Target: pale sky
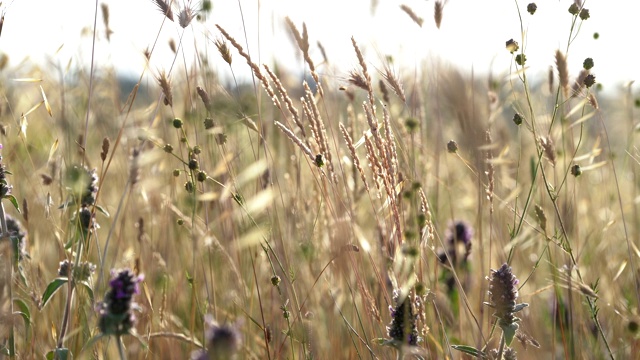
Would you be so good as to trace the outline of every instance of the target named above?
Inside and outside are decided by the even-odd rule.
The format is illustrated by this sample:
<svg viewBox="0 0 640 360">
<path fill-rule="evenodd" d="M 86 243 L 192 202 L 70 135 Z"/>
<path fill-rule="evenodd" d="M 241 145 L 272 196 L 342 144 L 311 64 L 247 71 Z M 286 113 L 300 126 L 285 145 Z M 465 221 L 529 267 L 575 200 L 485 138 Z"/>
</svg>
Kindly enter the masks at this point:
<svg viewBox="0 0 640 360">
<path fill-rule="evenodd" d="M 250 52 L 255 62 L 271 64 L 273 59 L 300 72 L 304 69 L 291 44 L 283 24 L 283 17 L 288 16 L 301 28 L 303 20 L 308 26 L 312 56 L 318 64 L 323 60 L 315 44 L 319 40 L 326 49 L 331 68 L 320 68 L 320 72 L 330 76 L 342 77 L 358 64 L 349 39 L 354 35 L 371 66 L 380 67 L 385 56 L 392 55 L 401 73 L 411 74 L 421 66 L 422 59 L 441 60 L 453 63 L 465 72 L 485 73 L 491 68 L 495 74 L 505 74 L 512 60 L 505 48 L 505 42 L 511 38 L 522 44 L 515 0 L 449 0 L 445 6 L 441 28 L 437 30 L 433 18 L 434 0 L 379 0 L 373 14 L 370 0 L 213 0 L 213 10 L 205 23 L 195 21 L 183 32 L 184 54 L 187 63 L 193 63 L 193 50 L 195 46 L 208 52 L 210 60 L 221 74 L 230 73 L 210 42 L 204 39 L 220 36 L 213 25 L 218 23 L 244 45 L 245 41 L 239 4 L 243 11 Z M 46 0 L 0 0 L 5 19 L 0 40 L 0 52 L 10 56 L 10 66 L 18 66 L 28 56 L 23 64 L 52 61 L 61 64 L 87 64 L 91 56 L 91 34 L 81 35 L 83 28 L 90 29 L 93 24 L 95 1 L 85 0 L 50 1 Z M 596 63 L 592 71 L 606 89 L 618 88 L 623 82 L 640 79 L 640 70 L 635 52 L 637 31 L 631 31 L 640 13 L 640 0 L 585 0 L 585 7 L 590 10 L 591 18 L 583 23 L 578 36 L 569 49 L 570 74 L 576 76 L 585 57 L 592 57 Z M 98 15 L 99 38 L 96 54 L 98 66 L 112 65 L 124 73 L 139 76 L 144 67 L 142 51 L 153 44 L 164 17 L 152 0 L 99 0 L 110 6 L 110 27 L 114 32 L 109 43 L 105 38 L 101 11 Z M 544 0 L 537 2 L 538 10 L 533 16 L 526 12 L 527 1 L 518 1 L 526 34 L 527 63 L 533 72 L 544 72 L 553 64 L 555 49 L 565 50 L 572 18 L 567 10 L 572 0 Z M 167 44 L 170 37 L 177 41 L 184 30 L 175 23 L 165 22 L 150 66 L 153 73 L 170 67 L 174 57 Z M 407 4 L 425 21 L 421 29 L 400 10 L 399 4 Z M 233 50 L 235 75 L 242 77 L 250 74 L 248 67 Z M 192 8 L 199 8 L 199 2 L 193 1 Z M 594 32 L 601 34 L 598 40 L 593 39 Z M 184 63 L 180 54 L 178 64 Z M 178 0 L 181 7 L 185 0 Z"/>
</svg>

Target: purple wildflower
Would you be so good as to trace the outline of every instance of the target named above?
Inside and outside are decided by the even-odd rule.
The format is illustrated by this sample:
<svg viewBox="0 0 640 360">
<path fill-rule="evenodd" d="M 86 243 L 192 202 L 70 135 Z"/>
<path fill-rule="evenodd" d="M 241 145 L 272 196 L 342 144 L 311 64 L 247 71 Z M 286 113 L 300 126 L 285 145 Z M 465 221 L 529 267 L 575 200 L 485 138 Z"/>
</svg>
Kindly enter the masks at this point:
<svg viewBox="0 0 640 360">
<path fill-rule="evenodd" d="M 207 328 L 205 335 L 207 350 L 198 350 L 193 352 L 191 356 L 191 360 L 204 360 L 233 359 L 240 349 L 242 342 L 242 336 L 238 328 L 242 325 L 242 320 L 231 325 L 220 325 L 215 321 L 211 315 L 207 315 L 205 321 Z"/>
<path fill-rule="evenodd" d="M 143 274 L 136 276 L 131 270 L 126 269 L 118 272 L 112 272 L 112 278 L 109 284 L 110 288 L 107 292 L 103 302 L 99 308 L 100 317 L 99 326 L 102 333 L 109 335 L 120 335 L 128 333 L 134 327 L 136 319 L 133 310 L 139 306 L 132 300 L 134 295 L 139 294 L 139 284 L 144 278 Z"/>
<path fill-rule="evenodd" d="M 390 309 L 392 320 L 390 324 L 387 328 L 388 336 L 401 344 L 406 345 L 417 346 L 419 339 L 416 323 L 417 317 L 414 313 L 409 295 L 402 296 L 399 290 L 394 290 L 393 299 L 396 307 L 390 307 Z"/>
</svg>

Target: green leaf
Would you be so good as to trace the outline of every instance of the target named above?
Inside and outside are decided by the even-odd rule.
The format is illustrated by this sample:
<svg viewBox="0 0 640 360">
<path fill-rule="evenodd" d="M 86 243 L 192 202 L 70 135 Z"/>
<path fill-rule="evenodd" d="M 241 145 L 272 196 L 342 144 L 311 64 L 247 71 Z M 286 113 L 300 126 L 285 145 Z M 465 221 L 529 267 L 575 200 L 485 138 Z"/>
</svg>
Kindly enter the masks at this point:
<svg viewBox="0 0 640 360">
<path fill-rule="evenodd" d="M 101 333 L 93 337 L 87 341 L 80 352 L 81 355 L 84 351 L 85 351 L 92 348 L 94 344 L 104 337 L 108 337 L 109 336 Z"/>
<path fill-rule="evenodd" d="M 452 345 L 451 347 L 456 350 L 460 351 L 469 355 L 479 358 L 486 358 L 487 354 L 471 346 L 463 345 Z"/>
<path fill-rule="evenodd" d="M 55 293 L 56 293 L 59 288 L 68 282 L 67 278 L 60 277 L 55 279 L 49 283 L 43 294 L 42 299 L 41 306 L 44 307 Z"/>
<path fill-rule="evenodd" d="M 522 303 L 515 306 L 513 312 L 518 312 L 529 306 L 529 304 L 527 303 Z"/>
<path fill-rule="evenodd" d="M 12 195 L 5 195 L 4 198 L 5 199 L 9 200 L 11 203 L 15 208 L 18 212 L 19 213 L 21 213 L 19 205 L 17 199 Z"/>
<path fill-rule="evenodd" d="M 25 331 L 29 332 L 28 331 L 30 327 L 31 323 L 30 309 L 25 301 L 19 298 L 17 298 L 13 299 L 15 307 L 20 310 L 16 312 L 13 313 L 19 315 L 23 318 L 23 319 L 25 326 Z"/>
<path fill-rule="evenodd" d="M 535 183 L 535 179 L 537 174 L 535 158 L 532 156 L 530 159 L 530 169 L 531 179 L 532 183 Z"/>
<path fill-rule="evenodd" d="M 89 297 L 92 304 L 94 303 L 94 293 L 92 288 L 88 282 L 86 281 L 81 281 L 77 283 L 87 291 Z"/>
<path fill-rule="evenodd" d="M 106 217 L 110 217 L 110 215 L 108 211 L 101 206 L 99 205 L 95 205 L 96 210 L 106 216 Z"/>
<path fill-rule="evenodd" d="M 516 332 L 519 327 L 518 323 L 513 323 L 508 325 L 502 326 L 500 327 L 502 328 L 505 341 L 506 346 L 510 346 L 515 336 Z"/>
<path fill-rule="evenodd" d="M 48 360 L 53 360 L 55 359 L 60 360 L 72 360 L 73 356 L 69 349 L 65 348 L 59 348 L 50 351 L 46 354 L 45 358 Z"/>
</svg>

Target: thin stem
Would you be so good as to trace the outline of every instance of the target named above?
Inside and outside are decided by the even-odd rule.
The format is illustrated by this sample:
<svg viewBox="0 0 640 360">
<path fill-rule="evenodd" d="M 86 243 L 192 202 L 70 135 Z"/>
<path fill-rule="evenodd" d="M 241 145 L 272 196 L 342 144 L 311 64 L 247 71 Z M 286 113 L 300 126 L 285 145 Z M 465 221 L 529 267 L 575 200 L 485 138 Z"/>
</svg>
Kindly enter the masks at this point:
<svg viewBox="0 0 640 360">
<path fill-rule="evenodd" d="M 116 342 L 118 350 L 120 360 L 126 360 L 126 357 L 124 347 L 121 336 L 117 335 L 119 336 L 116 336 Z"/>
<path fill-rule="evenodd" d="M 84 165 L 87 137 L 88 133 L 90 109 L 91 109 L 91 102 L 93 91 L 94 67 L 95 53 L 95 49 L 97 29 L 98 0 L 96 0 L 95 3 L 94 19 L 93 34 L 92 44 L 91 59 L 90 71 L 89 84 L 89 90 L 87 104 L 87 109 L 85 119 L 85 126 L 83 139 L 82 150 L 83 154 L 82 159 Z"/>
</svg>

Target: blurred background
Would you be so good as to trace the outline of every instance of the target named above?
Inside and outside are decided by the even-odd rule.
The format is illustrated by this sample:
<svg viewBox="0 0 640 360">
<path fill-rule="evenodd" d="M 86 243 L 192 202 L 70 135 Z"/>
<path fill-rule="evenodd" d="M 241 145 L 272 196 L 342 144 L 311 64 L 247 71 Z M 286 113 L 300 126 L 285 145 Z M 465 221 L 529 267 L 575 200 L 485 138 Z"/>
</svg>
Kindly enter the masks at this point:
<svg viewBox="0 0 640 360">
<path fill-rule="evenodd" d="M 101 66 L 113 66 L 120 75 L 139 77 L 145 65 L 144 50 L 153 47 L 155 39 L 159 35 L 150 66 L 152 70 L 171 67 L 174 57 L 168 44 L 170 40 L 186 43 L 177 61 L 193 64 L 195 60 L 196 39 L 208 38 L 212 42 L 219 35 L 213 24 L 220 24 L 248 48 L 251 56 L 263 63 L 285 66 L 288 70 L 304 72 L 303 62 L 292 44 L 284 19 L 288 15 L 300 29 L 303 22 L 307 24 L 311 45 L 311 53 L 318 63 L 323 58 L 317 43 L 323 45 L 328 62 L 320 68 L 324 76 L 342 76 L 356 65 L 349 37 L 354 36 L 369 58 L 378 56 L 381 60 L 390 56 L 395 64 L 404 71 L 422 71 L 424 62 L 442 62 L 453 64 L 465 73 L 505 75 L 513 61 L 505 48 L 505 42 L 512 38 L 522 44 L 516 1 L 503 0 L 495 1 L 451 0 L 446 3 L 440 28 L 436 27 L 434 19 L 434 1 L 416 0 L 397 1 L 385 0 L 325 0 L 321 1 L 299 0 L 178 1 L 180 7 L 188 6 L 197 11 L 200 19 L 184 30 L 177 25 L 166 21 L 152 0 L 117 1 L 100 0 L 98 6 L 107 5 L 110 15 L 107 30 L 100 8 L 97 17 L 98 39 L 96 49 L 96 63 Z M 0 40 L 0 52 L 9 56 L 9 67 L 20 69 L 35 65 L 68 64 L 86 67 L 91 57 L 92 31 L 96 2 L 81 0 L 59 2 L 35 0 L 2 1 L 1 10 L 5 17 Z M 638 78 L 640 71 L 628 45 L 633 42 L 629 27 L 640 12 L 640 2 L 628 0 L 586 1 L 584 6 L 590 10 L 591 18 L 584 22 L 568 56 L 570 69 L 579 69 L 585 57 L 593 57 L 595 61 L 593 72 L 605 90 L 619 89 L 627 82 Z M 554 62 L 554 52 L 567 46 L 571 17 L 567 10 L 572 1 L 547 1 L 537 2 L 538 10 L 533 16 L 526 12 L 527 1 L 519 1 L 526 42 L 527 65 L 535 72 L 546 72 Z M 409 6 L 424 21 L 420 27 L 399 7 L 403 4 Z M 211 63 L 227 68 L 217 54 L 212 54 Z M 241 78 L 249 74 L 245 70 L 236 73 Z M 239 61 L 233 65 L 240 67 L 245 65 Z M 202 11 L 203 7 L 210 7 L 210 11 Z"/>
</svg>

